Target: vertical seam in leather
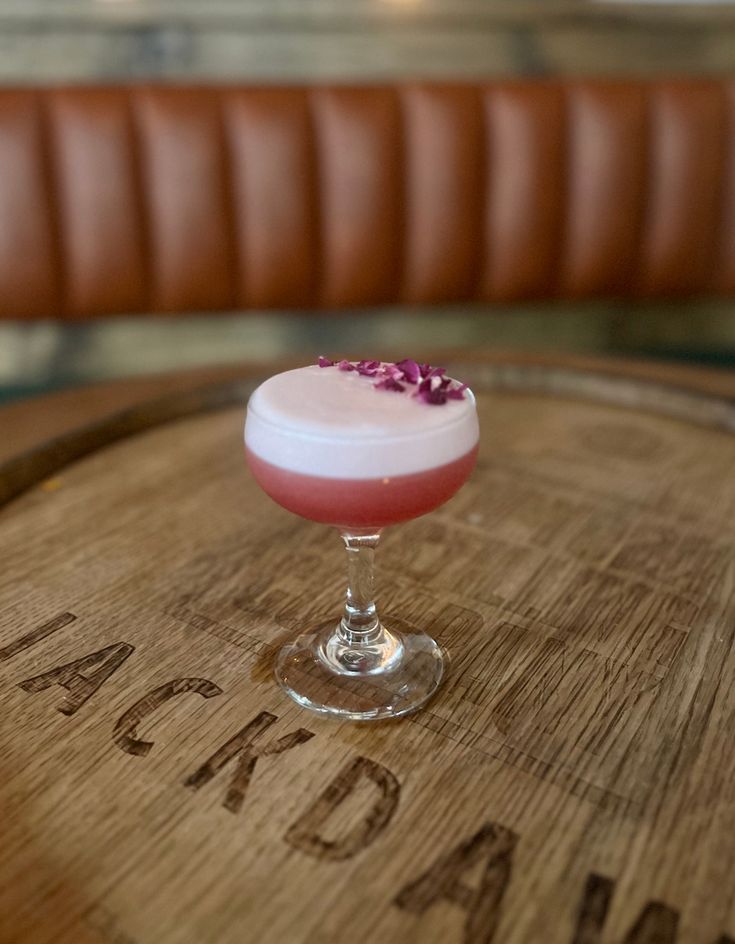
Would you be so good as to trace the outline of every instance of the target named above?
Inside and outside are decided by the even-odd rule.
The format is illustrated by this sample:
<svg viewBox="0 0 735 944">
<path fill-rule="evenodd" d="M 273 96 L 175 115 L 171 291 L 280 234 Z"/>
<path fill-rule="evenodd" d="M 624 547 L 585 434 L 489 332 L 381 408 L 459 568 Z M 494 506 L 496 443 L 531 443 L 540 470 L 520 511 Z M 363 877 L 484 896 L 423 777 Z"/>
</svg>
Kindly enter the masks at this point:
<svg viewBox="0 0 735 944">
<path fill-rule="evenodd" d="M 320 305 L 324 299 L 325 246 L 323 222 L 324 218 L 323 198 L 324 198 L 322 148 L 316 95 L 313 87 L 307 87 L 306 92 L 309 161 L 308 175 L 311 179 L 307 192 L 312 193 L 311 209 L 312 243 L 314 250 L 311 255 L 312 271 L 310 275 L 310 297 L 307 302 L 311 305 Z"/>
<path fill-rule="evenodd" d="M 66 268 L 65 263 L 61 198 L 56 167 L 54 134 L 47 93 L 35 93 L 41 155 L 41 164 L 48 216 L 48 227 L 50 238 L 50 247 L 53 270 L 53 284 L 57 302 L 58 313 L 64 318 L 71 314 L 69 310 Z"/>
<path fill-rule="evenodd" d="M 238 240 L 238 230 L 235 219 L 234 200 L 234 187 L 232 167 L 233 162 L 227 115 L 227 93 L 220 91 L 217 95 L 217 116 L 220 159 L 220 167 L 222 178 L 223 197 L 224 229 L 227 247 L 228 309 L 238 308 L 239 296 L 239 287 L 242 283 L 238 269 L 238 263 L 240 258 Z"/>
<path fill-rule="evenodd" d="M 717 83 L 717 90 L 722 111 L 722 125 L 720 165 L 716 183 L 716 204 L 717 210 L 711 247 L 710 263 L 706 275 L 705 284 L 702 289 L 703 293 L 722 294 L 720 286 L 719 273 L 724 251 L 725 221 L 725 215 L 727 211 L 727 196 L 726 183 L 728 179 L 728 168 L 730 159 L 735 161 L 735 154 L 730 154 L 729 142 L 730 138 L 729 127 L 730 112 L 726 87 L 721 83 Z"/>
<path fill-rule="evenodd" d="M 559 156 L 560 170 L 560 188 L 556 243 L 550 255 L 552 270 L 549 274 L 550 295 L 556 299 L 562 296 L 567 264 L 568 235 L 570 230 L 570 216 L 572 211 L 571 188 L 570 184 L 572 171 L 573 139 L 575 132 L 572 119 L 572 101 L 575 85 L 565 82 L 560 85 L 561 105 L 561 126 L 559 138 L 561 152 Z"/>
<path fill-rule="evenodd" d="M 489 205 L 492 188 L 492 171 L 490 163 L 494 155 L 494 142 L 490 142 L 493 131 L 492 116 L 495 112 L 491 105 L 492 88 L 485 85 L 478 88 L 480 107 L 481 135 L 484 158 L 479 199 L 481 217 L 478 233 L 481 250 L 478 257 L 479 261 L 476 281 L 471 299 L 477 302 L 486 301 L 491 292 L 493 284 L 491 262 L 489 255 L 492 243 L 490 236 L 491 215 Z"/>
<path fill-rule="evenodd" d="M 407 87 L 402 83 L 395 91 L 397 103 L 399 167 L 395 169 L 398 180 L 398 221 L 399 231 L 396 237 L 397 247 L 397 258 L 394 265 L 394 290 L 392 294 L 392 301 L 398 302 L 404 299 L 406 284 L 407 267 L 406 262 L 408 254 L 407 246 L 408 234 L 408 197 L 407 176 L 409 163 L 408 156 L 408 145 L 406 111 L 407 105 Z"/>
<path fill-rule="evenodd" d="M 488 264 L 490 241 L 488 237 L 486 221 L 487 215 L 487 203 L 489 198 L 491 171 L 490 164 L 492 151 L 489 145 L 489 137 L 492 132 L 484 90 L 476 84 L 473 88 L 474 106 L 477 112 L 477 119 L 479 127 L 478 145 L 480 152 L 478 159 L 479 164 L 478 197 L 476 204 L 476 242 L 467 285 L 466 302 L 478 301 L 481 295 L 483 268 Z"/>
<path fill-rule="evenodd" d="M 155 309 L 154 288 L 154 248 L 150 220 L 150 208 L 147 196 L 149 190 L 147 176 L 144 165 L 144 155 L 139 108 L 139 98 L 136 90 L 131 90 L 128 95 L 128 110 L 131 139 L 132 171 L 133 192 L 136 205 L 136 223 L 139 233 L 144 301 L 145 307 L 150 311 Z"/>
<path fill-rule="evenodd" d="M 651 206 L 651 190 L 653 178 L 654 154 L 654 138 L 655 110 L 653 94 L 656 86 L 645 82 L 642 87 L 644 118 L 644 131 L 642 143 L 643 153 L 642 163 L 643 167 L 643 183 L 640 189 L 640 204 L 638 210 L 636 231 L 634 235 L 635 247 L 629 280 L 629 294 L 634 297 L 644 294 L 644 267 L 646 263 L 644 256 L 646 234 L 649 229 Z"/>
</svg>

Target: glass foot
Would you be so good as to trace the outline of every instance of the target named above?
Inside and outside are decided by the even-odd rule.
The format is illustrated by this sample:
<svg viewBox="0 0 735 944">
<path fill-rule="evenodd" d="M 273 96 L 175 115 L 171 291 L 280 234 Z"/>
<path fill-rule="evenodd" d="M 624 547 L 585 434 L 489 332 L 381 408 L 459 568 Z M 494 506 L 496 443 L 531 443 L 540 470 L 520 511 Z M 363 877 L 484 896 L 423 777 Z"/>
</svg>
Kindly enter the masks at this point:
<svg viewBox="0 0 735 944">
<path fill-rule="evenodd" d="M 299 704 L 317 712 L 349 720 L 371 720 L 398 717 L 418 709 L 435 693 L 444 675 L 445 657 L 438 643 L 427 634 L 397 620 L 390 619 L 377 638 L 366 644 L 352 645 L 342 640 L 336 632 L 336 622 L 332 620 L 297 638 L 279 651 L 274 673 L 282 688 Z"/>
</svg>

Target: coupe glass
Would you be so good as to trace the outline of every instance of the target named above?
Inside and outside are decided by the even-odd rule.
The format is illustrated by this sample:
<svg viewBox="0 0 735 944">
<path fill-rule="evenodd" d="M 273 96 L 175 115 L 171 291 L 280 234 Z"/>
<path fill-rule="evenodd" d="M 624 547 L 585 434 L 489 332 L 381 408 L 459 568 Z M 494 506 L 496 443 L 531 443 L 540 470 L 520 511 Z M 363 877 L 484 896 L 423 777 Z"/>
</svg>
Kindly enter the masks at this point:
<svg viewBox="0 0 735 944">
<path fill-rule="evenodd" d="M 420 628 L 393 619 L 386 625 L 377 614 L 374 585 L 374 556 L 383 528 L 430 512 L 448 500 L 465 483 L 476 462 L 479 432 L 474 396 L 469 390 L 446 378 L 443 371 L 409 361 L 392 366 L 374 361 L 334 365 L 321 359 L 322 366 L 304 367 L 273 376 L 261 385 L 250 398 L 245 426 L 245 445 L 248 464 L 258 484 L 276 503 L 302 517 L 335 527 L 346 548 L 348 580 L 343 616 L 305 630 L 279 651 L 275 667 L 277 681 L 296 702 L 315 711 L 357 721 L 400 716 L 418 708 L 438 689 L 446 661 L 438 643 Z"/>
</svg>

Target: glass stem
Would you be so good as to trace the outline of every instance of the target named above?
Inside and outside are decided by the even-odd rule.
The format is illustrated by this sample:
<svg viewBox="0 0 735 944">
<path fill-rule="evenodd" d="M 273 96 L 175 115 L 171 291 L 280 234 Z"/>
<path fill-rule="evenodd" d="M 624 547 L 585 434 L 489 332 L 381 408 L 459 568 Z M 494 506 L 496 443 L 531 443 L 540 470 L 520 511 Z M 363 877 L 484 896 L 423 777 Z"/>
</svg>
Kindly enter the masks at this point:
<svg viewBox="0 0 735 944">
<path fill-rule="evenodd" d="M 354 534 L 342 530 L 341 535 L 346 548 L 348 567 L 348 584 L 343 615 L 338 628 L 338 634 L 343 643 L 352 647 L 372 644 L 380 635 L 382 630 L 374 597 L 374 563 L 375 553 L 380 537 L 380 532 L 369 534 Z"/>
<path fill-rule="evenodd" d="M 374 558 L 381 532 L 352 532 L 343 529 L 340 533 L 346 548 L 348 567 L 348 584 L 343 615 L 336 628 L 331 630 L 320 643 L 319 656 L 334 672 L 356 676 L 369 676 L 393 670 L 403 657 L 404 646 L 399 635 L 390 632 L 380 622 L 374 597 Z"/>
</svg>

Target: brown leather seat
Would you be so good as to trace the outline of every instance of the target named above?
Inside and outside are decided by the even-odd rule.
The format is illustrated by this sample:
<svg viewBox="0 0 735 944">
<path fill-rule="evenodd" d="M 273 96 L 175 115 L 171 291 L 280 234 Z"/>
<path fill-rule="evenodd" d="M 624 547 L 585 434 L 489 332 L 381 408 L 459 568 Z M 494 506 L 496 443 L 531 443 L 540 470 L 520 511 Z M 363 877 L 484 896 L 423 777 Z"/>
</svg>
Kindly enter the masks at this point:
<svg viewBox="0 0 735 944">
<path fill-rule="evenodd" d="M 353 306 L 594 296 L 651 297 L 735 292 L 735 81 L 571 82 L 560 83 L 422 84 L 365 88 L 89 88 L 0 91 L 0 316 L 85 318 L 118 312 Z"/>
</svg>

